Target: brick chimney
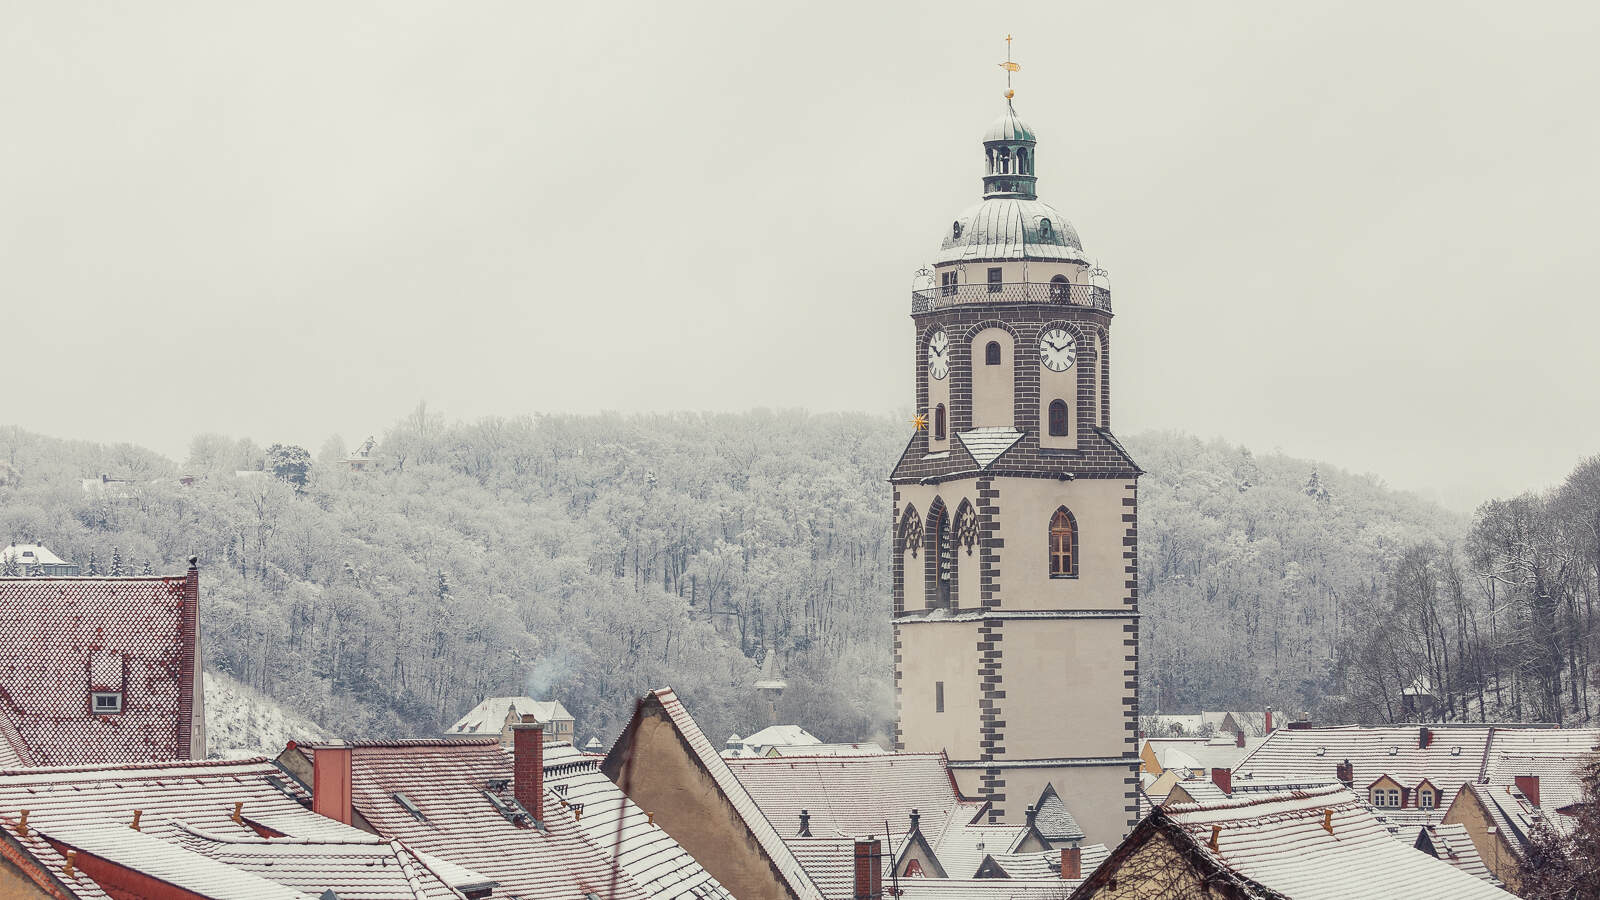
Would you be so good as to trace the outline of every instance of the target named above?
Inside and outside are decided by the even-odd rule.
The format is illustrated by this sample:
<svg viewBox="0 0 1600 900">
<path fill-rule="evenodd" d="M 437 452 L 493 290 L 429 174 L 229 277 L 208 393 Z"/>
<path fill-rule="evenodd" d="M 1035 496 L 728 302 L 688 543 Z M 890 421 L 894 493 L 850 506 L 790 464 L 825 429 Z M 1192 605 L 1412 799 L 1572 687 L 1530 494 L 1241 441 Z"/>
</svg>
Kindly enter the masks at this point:
<svg viewBox="0 0 1600 900">
<path fill-rule="evenodd" d="M 1348 787 L 1353 786 L 1354 782 L 1353 766 L 1350 761 L 1347 759 L 1336 765 L 1336 778 L 1341 782 Z"/>
<path fill-rule="evenodd" d="M 1538 775 L 1520 775 L 1515 777 L 1515 784 L 1518 790 L 1523 793 L 1534 807 L 1540 807 L 1540 780 Z"/>
<path fill-rule="evenodd" d="M 1025 821 L 1026 825 L 1030 830 L 1035 827 L 1037 811 L 1034 805 L 1027 805 L 1025 813 Z"/>
<path fill-rule="evenodd" d="M 1060 877 L 1064 880 L 1077 880 L 1082 878 L 1081 848 L 1075 846 L 1061 848 L 1061 856 Z"/>
<path fill-rule="evenodd" d="M 1273 711 L 1271 706 L 1267 706 L 1265 710 L 1265 733 L 1270 734 L 1274 731 L 1273 715 Z"/>
<path fill-rule="evenodd" d="M 543 821 L 543 748 L 544 744 L 543 725 L 536 723 L 513 723 L 511 727 L 513 734 L 513 794 L 518 803 L 537 821 Z"/>
<path fill-rule="evenodd" d="M 1211 781 L 1225 794 L 1231 795 L 1231 770 L 1227 768 L 1213 767 L 1211 770 Z"/>
<path fill-rule="evenodd" d="M 1433 739 L 1433 735 L 1430 729 L 1425 726 L 1419 728 L 1418 749 L 1427 749 L 1431 744 Z"/>
<path fill-rule="evenodd" d="M 352 748 L 341 740 L 328 744 L 318 746 L 313 752 L 313 812 L 348 825 L 352 823 Z"/>
<path fill-rule="evenodd" d="M 1236 733 L 1236 747 L 1241 748 L 1246 747 L 1246 740 L 1243 728 Z"/>
<path fill-rule="evenodd" d="M 880 841 L 875 837 L 857 837 L 854 844 L 854 900 L 883 900 Z"/>
<path fill-rule="evenodd" d="M 802 837 L 811 837 L 812 833 L 809 826 L 810 818 L 808 809 L 801 809 L 799 816 L 799 830 L 797 836 Z M 916 822 L 913 818 L 913 826 Z"/>
</svg>

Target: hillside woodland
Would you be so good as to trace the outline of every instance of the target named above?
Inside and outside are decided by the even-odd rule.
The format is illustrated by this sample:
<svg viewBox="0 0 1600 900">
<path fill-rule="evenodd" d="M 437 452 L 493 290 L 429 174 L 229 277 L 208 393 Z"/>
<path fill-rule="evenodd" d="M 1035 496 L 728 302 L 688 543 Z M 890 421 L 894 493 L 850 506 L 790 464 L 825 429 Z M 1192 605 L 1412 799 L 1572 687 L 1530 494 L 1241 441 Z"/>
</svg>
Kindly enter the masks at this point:
<svg viewBox="0 0 1600 900">
<path fill-rule="evenodd" d="M 898 418 L 763 411 L 724 415 L 546 416 L 453 423 L 421 406 L 380 436 L 364 469 L 346 464 L 347 442 L 332 437 L 317 455 L 296 447 L 201 434 L 181 463 L 134 446 L 69 442 L 0 427 L 0 541 L 38 542 L 100 574 L 178 573 L 191 553 L 201 558 L 206 663 L 232 707 L 263 696 L 349 738 L 434 734 L 485 695 L 519 693 L 560 698 L 578 718 L 579 736 L 613 737 L 644 689 L 673 684 L 710 734 L 745 733 L 765 723 L 753 685 L 763 672 L 788 680 L 778 714 L 829 740 L 885 740 L 893 710 L 889 648 L 889 467 L 910 434 Z M 1549 495 L 1488 503 L 1473 523 L 1369 478 L 1313 463 L 1174 434 L 1146 434 L 1127 441 L 1141 465 L 1141 561 L 1144 621 L 1143 708 L 1173 711 L 1276 705 L 1361 721 L 1405 718 L 1407 688 L 1430 690 L 1443 715 L 1542 718 L 1594 709 L 1586 677 L 1596 634 L 1588 611 L 1600 582 L 1600 463 L 1588 480 Z M 238 739 L 296 727 L 236 714 Z"/>
</svg>

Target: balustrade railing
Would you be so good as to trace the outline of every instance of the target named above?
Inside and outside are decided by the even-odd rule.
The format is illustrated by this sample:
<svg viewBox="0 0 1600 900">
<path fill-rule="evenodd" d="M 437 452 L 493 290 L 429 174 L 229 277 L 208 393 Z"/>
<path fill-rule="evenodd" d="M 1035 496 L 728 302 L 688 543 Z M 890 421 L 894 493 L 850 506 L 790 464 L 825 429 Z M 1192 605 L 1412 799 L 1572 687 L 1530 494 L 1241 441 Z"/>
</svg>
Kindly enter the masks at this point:
<svg viewBox="0 0 1600 900">
<path fill-rule="evenodd" d="M 912 313 L 916 314 L 957 305 L 1029 302 L 1090 307 L 1111 313 L 1111 299 L 1109 289 L 1099 285 L 1055 282 L 1037 283 L 987 283 L 943 285 L 912 292 Z"/>
</svg>

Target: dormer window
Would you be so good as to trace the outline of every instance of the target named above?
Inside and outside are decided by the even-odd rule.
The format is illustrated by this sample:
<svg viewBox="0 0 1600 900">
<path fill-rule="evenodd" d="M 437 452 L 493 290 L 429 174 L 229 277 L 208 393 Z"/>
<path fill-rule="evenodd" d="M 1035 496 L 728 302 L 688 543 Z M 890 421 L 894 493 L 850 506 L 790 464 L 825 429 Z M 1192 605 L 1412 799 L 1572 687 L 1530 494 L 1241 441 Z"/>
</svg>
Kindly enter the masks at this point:
<svg viewBox="0 0 1600 900">
<path fill-rule="evenodd" d="M 1045 218 L 1040 221 L 1039 226 L 1039 233 L 1042 239 L 1051 239 L 1053 228 L 1051 220 Z"/>
<path fill-rule="evenodd" d="M 1436 799 L 1433 790 L 1426 788 L 1422 788 L 1418 793 L 1418 807 L 1422 809 L 1431 809 L 1435 808 Z"/>
<path fill-rule="evenodd" d="M 958 239 L 962 236 L 963 228 L 960 221 L 954 221 L 952 227 L 952 239 Z"/>
<path fill-rule="evenodd" d="M 91 696 L 92 712 L 97 715 L 112 715 L 121 713 L 123 705 L 123 695 L 119 692 L 93 692 Z"/>
<path fill-rule="evenodd" d="M 1396 789 L 1373 788 L 1372 793 L 1372 805 L 1381 808 L 1401 808 L 1400 791 Z"/>
</svg>

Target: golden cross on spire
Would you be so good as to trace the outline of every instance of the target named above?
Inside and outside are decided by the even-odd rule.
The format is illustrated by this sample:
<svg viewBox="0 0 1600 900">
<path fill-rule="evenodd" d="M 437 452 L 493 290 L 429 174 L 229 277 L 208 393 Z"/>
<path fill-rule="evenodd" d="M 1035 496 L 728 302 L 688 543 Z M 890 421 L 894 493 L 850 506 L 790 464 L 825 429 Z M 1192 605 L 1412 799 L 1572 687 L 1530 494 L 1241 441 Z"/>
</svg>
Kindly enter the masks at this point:
<svg viewBox="0 0 1600 900">
<path fill-rule="evenodd" d="M 1020 71 L 1020 64 L 1011 60 L 1011 50 L 1012 36 L 1008 34 L 1006 37 L 1007 47 L 1007 59 L 998 65 L 1006 71 L 1006 77 L 1007 89 L 1004 95 L 1008 100 L 1014 97 L 1014 91 L 1012 88 L 1011 79 L 1012 73 Z"/>
</svg>

